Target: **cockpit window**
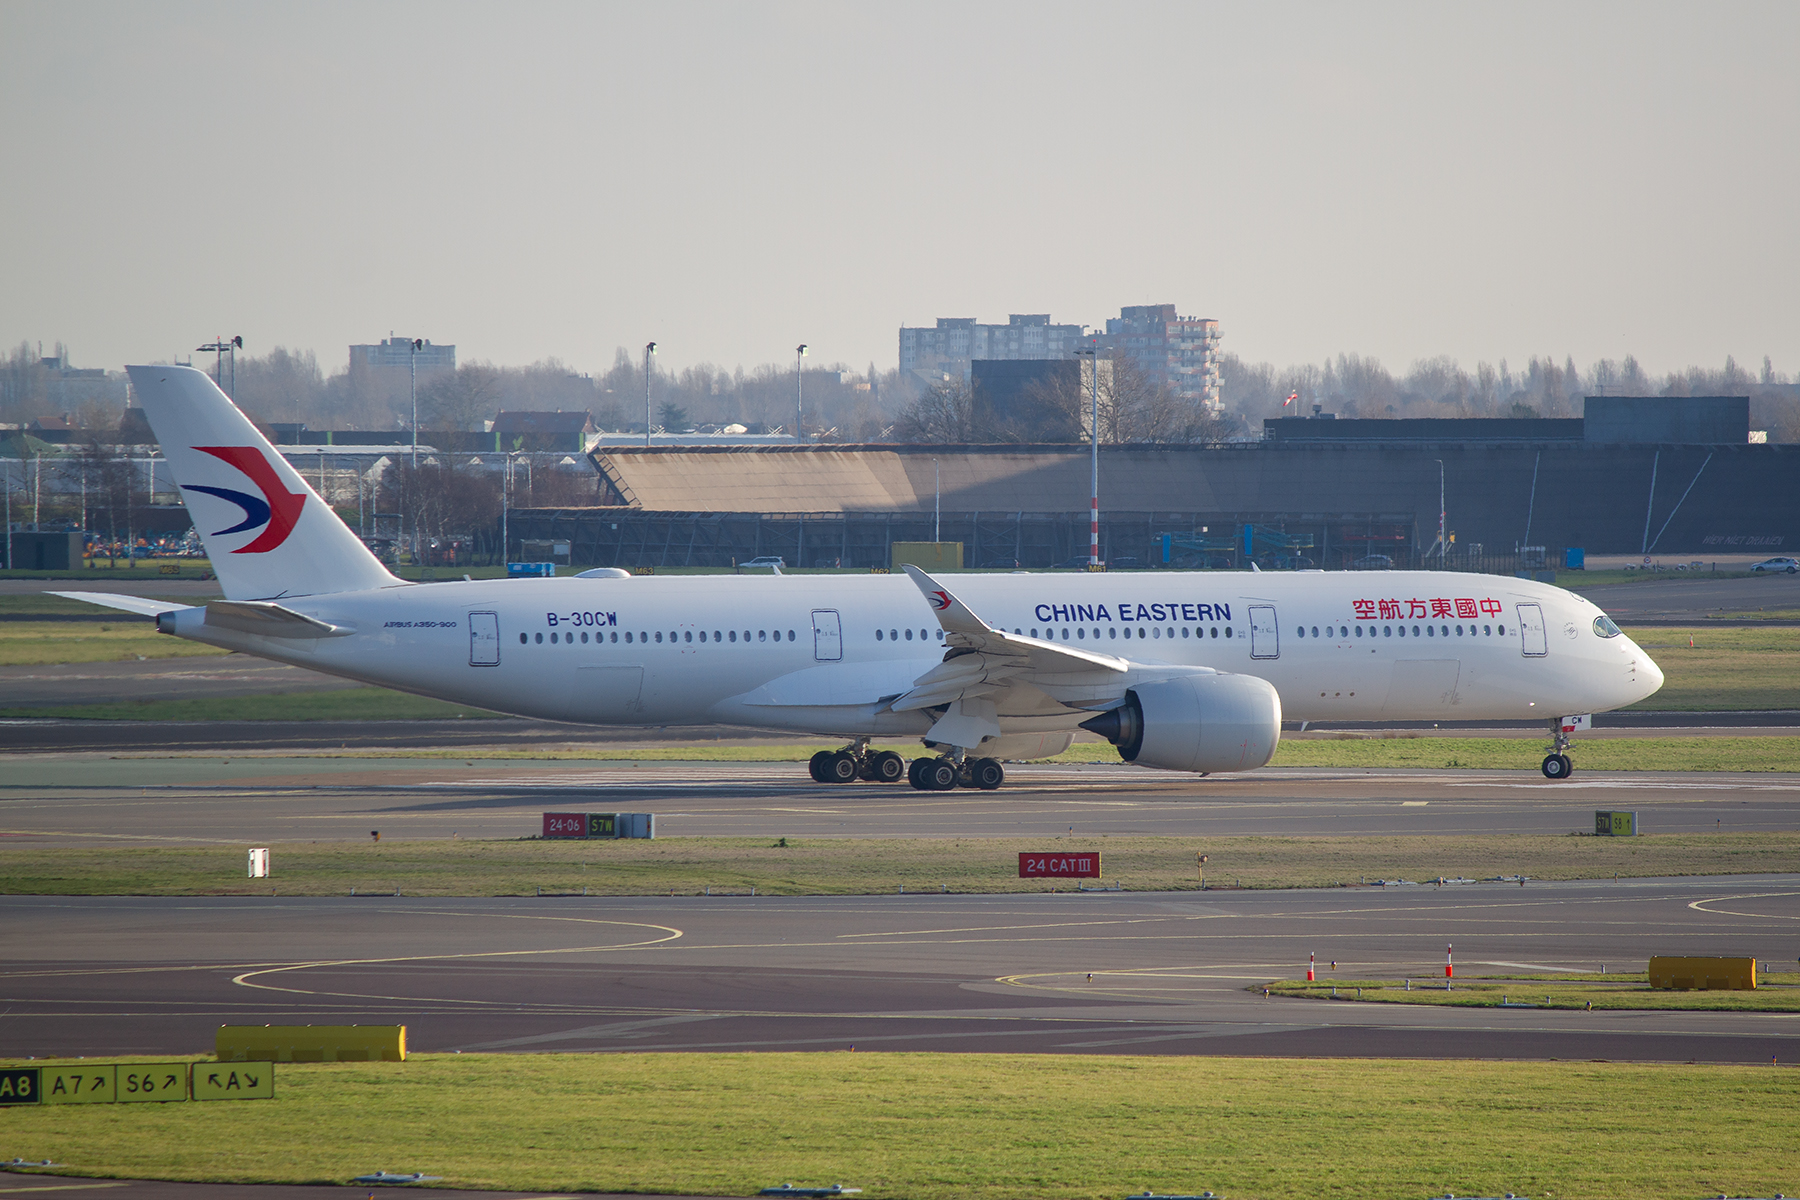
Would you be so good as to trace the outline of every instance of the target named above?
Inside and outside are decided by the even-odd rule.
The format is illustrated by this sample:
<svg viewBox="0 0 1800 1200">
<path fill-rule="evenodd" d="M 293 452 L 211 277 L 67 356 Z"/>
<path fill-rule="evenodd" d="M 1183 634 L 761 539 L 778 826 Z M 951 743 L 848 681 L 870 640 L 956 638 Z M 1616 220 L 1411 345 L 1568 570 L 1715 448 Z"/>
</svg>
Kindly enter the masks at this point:
<svg viewBox="0 0 1800 1200">
<path fill-rule="evenodd" d="M 1595 618 L 1593 624 L 1594 632 L 1601 638 L 1606 639 L 1621 636 L 1622 631 L 1608 616 L 1602 615 Z"/>
</svg>

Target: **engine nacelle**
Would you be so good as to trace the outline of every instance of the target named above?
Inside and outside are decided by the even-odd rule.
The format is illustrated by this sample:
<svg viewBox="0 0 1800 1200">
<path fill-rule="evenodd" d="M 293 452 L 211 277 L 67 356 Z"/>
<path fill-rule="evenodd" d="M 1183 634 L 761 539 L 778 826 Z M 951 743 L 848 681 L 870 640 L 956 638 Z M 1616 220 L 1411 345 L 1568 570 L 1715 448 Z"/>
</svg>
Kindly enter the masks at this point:
<svg viewBox="0 0 1800 1200">
<path fill-rule="evenodd" d="M 1116 745 L 1126 761 L 1149 767 L 1194 772 L 1244 771 L 1261 767 L 1271 759 L 1280 741 L 1281 707 L 1277 690 L 1265 680 L 1240 674 L 1195 675 L 1130 688 L 1124 704 L 1081 725 Z"/>
</svg>

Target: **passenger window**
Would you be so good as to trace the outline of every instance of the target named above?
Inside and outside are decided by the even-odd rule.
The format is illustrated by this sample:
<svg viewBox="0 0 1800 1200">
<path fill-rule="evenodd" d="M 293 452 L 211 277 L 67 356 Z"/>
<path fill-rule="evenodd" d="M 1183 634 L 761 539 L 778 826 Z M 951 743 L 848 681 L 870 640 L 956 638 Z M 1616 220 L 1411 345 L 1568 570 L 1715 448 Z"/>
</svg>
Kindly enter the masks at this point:
<svg viewBox="0 0 1800 1200">
<path fill-rule="evenodd" d="M 790 643 L 796 640 L 796 635 L 795 631 L 790 629 L 787 635 L 787 639 Z"/>
<path fill-rule="evenodd" d="M 767 641 L 767 630 L 762 631 L 758 631 L 758 641 Z"/>
<path fill-rule="evenodd" d="M 685 634 L 684 641 L 691 643 L 693 640 L 693 633 L 690 631 Z M 702 634 L 702 640 L 704 640 L 704 634 Z"/>
<path fill-rule="evenodd" d="M 729 640 L 734 644 L 737 640 L 737 630 L 729 631 Z"/>
<path fill-rule="evenodd" d="M 1485 636 L 1492 636 L 1492 630 L 1491 626 L 1483 625 L 1483 632 Z"/>
<path fill-rule="evenodd" d="M 1219 635 L 1218 627 L 1211 627 L 1210 637 L 1216 640 Z"/>
<path fill-rule="evenodd" d="M 1035 627 L 1031 631 L 1030 636 L 1035 639 L 1038 638 L 1038 631 Z"/>
<path fill-rule="evenodd" d="M 543 640 L 543 634 L 540 632 L 535 635 L 535 640 L 538 644 L 542 644 Z"/>
<path fill-rule="evenodd" d="M 906 640 L 913 640 L 913 631 L 909 628 L 905 633 Z"/>
<path fill-rule="evenodd" d="M 659 645 L 663 640 L 663 635 L 661 631 L 657 631 L 655 636 L 655 640 Z"/>
<path fill-rule="evenodd" d="M 1191 636 L 1191 631 L 1189 627 L 1182 627 L 1181 634 L 1184 640 Z"/>
<path fill-rule="evenodd" d="M 1382 633 L 1384 637 L 1388 637 L 1392 636 L 1392 627 L 1386 626 L 1382 626 Z"/>
<path fill-rule="evenodd" d="M 1228 640 L 1234 636 L 1232 627 L 1225 627 L 1224 635 Z"/>
<path fill-rule="evenodd" d="M 589 640 L 589 635 L 585 632 L 580 633 L 580 639 L 583 644 L 587 644 Z"/>
<path fill-rule="evenodd" d="M 1435 627 L 1426 626 L 1425 628 L 1427 636 L 1435 636 Z"/>
<path fill-rule="evenodd" d="M 1363 636 L 1363 627 L 1359 625 L 1355 629 L 1355 636 L 1359 638 Z"/>
<path fill-rule="evenodd" d="M 615 644 L 619 641 L 619 636 L 617 632 L 610 633 L 610 641 Z M 629 640 L 630 635 L 626 634 L 627 640 Z"/>
<path fill-rule="evenodd" d="M 625 634 L 625 642 L 630 645 L 633 641 L 633 635 L 629 630 Z"/>
<path fill-rule="evenodd" d="M 1306 630 L 1304 626 L 1296 628 L 1296 633 L 1299 638 L 1304 638 L 1306 635 Z"/>
<path fill-rule="evenodd" d="M 529 639 L 527 634 L 521 631 L 520 638 L 520 644 L 527 644 Z"/>
<path fill-rule="evenodd" d="M 1062 640 L 1066 641 L 1070 639 L 1070 633 L 1069 629 L 1065 628 L 1062 631 Z"/>
<path fill-rule="evenodd" d="M 879 642 L 885 639 L 884 631 L 877 629 L 874 634 Z"/>
<path fill-rule="evenodd" d="M 1076 635 L 1078 639 L 1085 639 L 1085 629 L 1078 627 L 1076 630 Z"/>
<path fill-rule="evenodd" d="M 1499 636 L 1505 636 L 1505 626 L 1501 624 L 1496 626 L 1496 631 Z"/>
</svg>

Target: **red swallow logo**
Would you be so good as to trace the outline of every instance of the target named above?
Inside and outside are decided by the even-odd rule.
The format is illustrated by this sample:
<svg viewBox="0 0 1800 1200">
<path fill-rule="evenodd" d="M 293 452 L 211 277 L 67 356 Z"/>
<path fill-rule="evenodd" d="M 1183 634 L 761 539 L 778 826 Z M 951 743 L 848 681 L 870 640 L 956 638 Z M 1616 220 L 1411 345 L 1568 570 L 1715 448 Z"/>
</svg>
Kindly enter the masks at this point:
<svg viewBox="0 0 1800 1200">
<path fill-rule="evenodd" d="M 199 485 L 183 485 L 185 489 L 211 494 L 235 503 L 245 511 L 244 520 L 229 528 L 214 532 L 214 536 L 245 531 L 260 525 L 266 526 L 261 534 L 248 544 L 232 552 L 238 554 L 269 552 L 281 546 L 290 535 L 304 507 L 306 493 L 289 493 L 264 454 L 258 448 L 245 446 L 193 447 L 231 465 L 252 481 L 263 493 L 262 499 L 237 490 Z"/>
<path fill-rule="evenodd" d="M 927 592 L 927 597 L 933 608 L 940 611 L 947 610 L 951 604 L 951 599 L 947 592 L 941 591 Z"/>
</svg>

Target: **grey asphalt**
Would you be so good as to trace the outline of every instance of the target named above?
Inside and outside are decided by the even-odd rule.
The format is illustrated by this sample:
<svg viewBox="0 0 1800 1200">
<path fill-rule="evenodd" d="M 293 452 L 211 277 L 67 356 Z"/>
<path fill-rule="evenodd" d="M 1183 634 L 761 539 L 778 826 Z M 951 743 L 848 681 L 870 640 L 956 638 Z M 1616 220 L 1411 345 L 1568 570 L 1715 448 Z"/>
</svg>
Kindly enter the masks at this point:
<svg viewBox="0 0 1800 1200">
<path fill-rule="evenodd" d="M 1800 875 L 1755 877 L 1281 892 L 792 898 L 330 899 L 244 898 L 0 898 L 0 1055 L 207 1054 L 219 1023 L 404 1023 L 415 1051 L 526 1052 L 856 1050 L 1768 1062 L 1800 1057 L 1800 1019 L 1782 1014 L 1419 1007 L 1265 998 L 1254 985 L 1301 975 L 1311 952 L 1325 977 L 1351 990 L 1359 979 L 1404 977 L 1442 987 L 1446 944 L 1454 944 L 1460 974 L 1632 968 L 1654 953 L 1732 953 L 1791 963 L 1800 949 Z"/>
<path fill-rule="evenodd" d="M 1647 580 L 1584 587 L 1579 572 L 1558 572 L 1557 584 L 1584 596 L 1623 625 L 1636 621 L 1702 621 L 1715 614 L 1800 608 L 1800 574 L 1718 578 L 1707 575 L 1665 574 Z"/>
<path fill-rule="evenodd" d="M 1240 776 L 1199 777 L 1116 765 L 1015 766 L 998 792 L 925 793 L 901 784 L 818 785 L 807 780 L 801 763 L 697 763 L 260 756 L 46 755 L 12 755 L 0 761 L 0 845 L 266 845 L 291 841 L 363 839 L 375 828 L 387 839 L 499 838 L 535 835 L 544 811 L 653 811 L 662 836 L 973 837 L 1064 833 L 1178 836 L 1256 834 L 1357 835 L 1566 833 L 1591 829 L 1595 809 L 1635 809 L 1645 833 L 1792 830 L 1800 800 L 1800 777 L 1786 774 L 1587 772 L 1553 784 L 1534 771 L 1344 770 L 1272 767 Z"/>
</svg>

